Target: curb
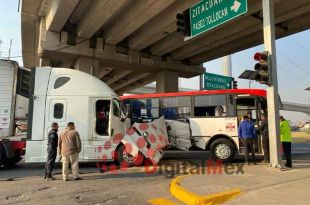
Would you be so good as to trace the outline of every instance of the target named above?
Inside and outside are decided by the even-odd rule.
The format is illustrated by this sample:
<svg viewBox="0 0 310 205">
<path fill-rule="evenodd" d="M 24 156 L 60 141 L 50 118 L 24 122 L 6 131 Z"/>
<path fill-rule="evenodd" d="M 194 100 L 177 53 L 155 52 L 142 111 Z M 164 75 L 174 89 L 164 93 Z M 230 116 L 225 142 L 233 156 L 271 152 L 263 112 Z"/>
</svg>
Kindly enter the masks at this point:
<svg viewBox="0 0 310 205">
<path fill-rule="evenodd" d="M 238 189 L 235 189 L 227 191 L 215 193 L 205 196 L 201 196 L 194 193 L 188 191 L 180 185 L 181 180 L 186 176 L 180 176 L 173 179 L 170 185 L 170 193 L 177 199 L 186 204 L 191 205 L 212 205 L 219 204 L 234 198 L 240 194 L 242 190 Z"/>
</svg>

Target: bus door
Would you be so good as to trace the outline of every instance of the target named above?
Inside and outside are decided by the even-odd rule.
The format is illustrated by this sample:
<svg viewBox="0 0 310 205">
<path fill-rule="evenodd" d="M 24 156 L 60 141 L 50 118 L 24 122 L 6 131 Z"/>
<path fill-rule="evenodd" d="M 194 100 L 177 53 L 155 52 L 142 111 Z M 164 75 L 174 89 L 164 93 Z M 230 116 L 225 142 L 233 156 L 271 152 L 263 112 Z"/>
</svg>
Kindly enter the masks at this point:
<svg viewBox="0 0 310 205">
<path fill-rule="evenodd" d="M 236 100 L 237 108 L 238 127 L 243 118 L 244 115 L 248 115 L 254 124 L 256 129 L 259 126 L 261 113 L 262 113 L 261 108 L 261 104 L 259 99 L 253 96 L 247 96 L 239 95 Z M 259 134 L 254 143 L 255 143 L 255 149 L 257 153 L 262 153 L 261 138 Z M 241 140 L 239 138 L 240 152 L 244 152 L 244 147 Z"/>
</svg>

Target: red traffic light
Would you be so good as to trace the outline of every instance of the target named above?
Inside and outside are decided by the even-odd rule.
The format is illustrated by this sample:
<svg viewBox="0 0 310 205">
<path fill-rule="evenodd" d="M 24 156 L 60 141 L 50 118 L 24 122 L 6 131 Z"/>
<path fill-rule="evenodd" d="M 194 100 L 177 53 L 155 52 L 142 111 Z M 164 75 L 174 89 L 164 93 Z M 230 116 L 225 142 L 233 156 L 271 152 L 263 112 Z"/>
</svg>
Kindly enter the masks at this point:
<svg viewBox="0 0 310 205">
<path fill-rule="evenodd" d="M 267 61 L 268 59 L 268 53 L 267 52 L 263 52 L 261 53 L 255 53 L 254 58 L 254 60 L 259 61 Z"/>
</svg>

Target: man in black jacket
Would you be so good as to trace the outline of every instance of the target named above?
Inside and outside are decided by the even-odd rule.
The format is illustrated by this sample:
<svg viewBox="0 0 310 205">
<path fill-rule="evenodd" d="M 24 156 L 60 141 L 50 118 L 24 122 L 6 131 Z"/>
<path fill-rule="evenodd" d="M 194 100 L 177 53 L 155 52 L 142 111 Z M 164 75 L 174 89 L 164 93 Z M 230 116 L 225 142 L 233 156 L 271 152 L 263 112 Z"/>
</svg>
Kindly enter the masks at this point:
<svg viewBox="0 0 310 205">
<path fill-rule="evenodd" d="M 57 135 L 58 129 L 58 124 L 56 123 L 52 123 L 51 128 L 52 126 L 52 130 L 49 131 L 48 135 L 47 154 L 47 160 L 45 168 L 45 179 L 48 180 L 55 180 L 54 176 L 53 178 L 52 175 L 52 170 L 54 167 L 55 162 L 57 154 L 58 138 L 58 133 Z"/>
<path fill-rule="evenodd" d="M 260 126 L 258 128 L 258 132 L 260 132 L 262 136 L 262 142 L 264 154 L 264 163 L 268 163 L 270 162 L 269 149 L 269 137 L 268 124 L 268 120 L 267 115 L 268 114 L 264 113 L 260 116 L 262 117 L 262 121 Z"/>
</svg>

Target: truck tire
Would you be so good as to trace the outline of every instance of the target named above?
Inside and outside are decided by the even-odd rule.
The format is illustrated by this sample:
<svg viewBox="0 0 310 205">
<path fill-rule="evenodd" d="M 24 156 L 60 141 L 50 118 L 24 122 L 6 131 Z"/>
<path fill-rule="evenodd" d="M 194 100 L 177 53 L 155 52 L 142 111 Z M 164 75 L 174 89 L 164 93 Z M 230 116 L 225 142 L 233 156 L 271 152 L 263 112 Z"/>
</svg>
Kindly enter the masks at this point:
<svg viewBox="0 0 310 205">
<path fill-rule="evenodd" d="M 9 165 L 9 161 L 7 157 L 5 149 L 2 143 L 0 143 L 0 166 L 7 166 Z"/>
<path fill-rule="evenodd" d="M 126 152 L 126 148 L 124 144 L 121 144 L 117 150 L 117 159 L 118 163 L 122 166 L 126 166 L 130 167 L 135 166 L 139 166 L 143 163 L 145 158 L 143 154 L 140 152 L 139 152 L 137 157 L 134 157 Z"/>
<path fill-rule="evenodd" d="M 20 161 L 22 160 L 21 153 L 21 152 L 18 148 L 15 152 L 14 158 L 12 160 L 12 164 L 16 164 Z"/>
<path fill-rule="evenodd" d="M 235 156 L 235 148 L 232 142 L 226 139 L 222 138 L 218 139 L 213 142 L 212 143 L 210 147 L 211 156 L 214 161 L 219 160 L 225 163 L 227 163 L 232 162 Z"/>
</svg>

